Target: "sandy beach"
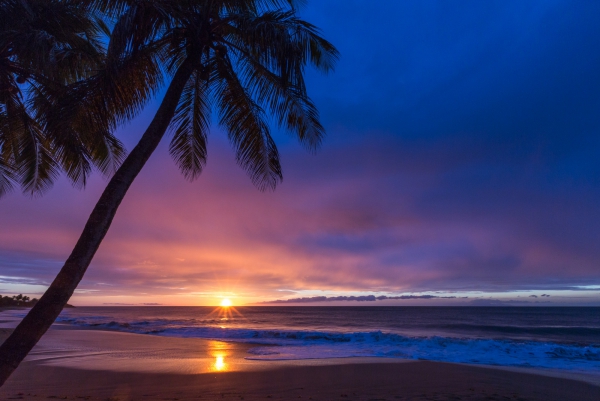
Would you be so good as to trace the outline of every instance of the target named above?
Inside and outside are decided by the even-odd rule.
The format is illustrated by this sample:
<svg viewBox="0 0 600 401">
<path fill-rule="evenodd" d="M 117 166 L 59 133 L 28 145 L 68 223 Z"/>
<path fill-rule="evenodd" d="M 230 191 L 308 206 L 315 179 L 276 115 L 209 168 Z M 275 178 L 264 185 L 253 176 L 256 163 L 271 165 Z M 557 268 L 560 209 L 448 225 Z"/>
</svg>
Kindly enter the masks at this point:
<svg viewBox="0 0 600 401">
<path fill-rule="evenodd" d="M 600 389 L 594 377 L 580 376 L 576 373 L 544 372 L 521 370 L 514 371 L 484 367 L 423 361 L 406 361 L 391 359 L 359 358 L 294 361 L 255 361 L 244 359 L 246 352 L 253 345 L 188 338 L 173 338 L 93 330 L 76 330 L 56 325 L 44 338 L 0 391 L 0 399 L 40 400 L 45 399 L 79 399 L 121 401 L 140 400 L 249 400 L 282 399 L 337 400 L 590 400 L 600 400 Z M 0 329 L 4 338 L 10 329 Z"/>
</svg>

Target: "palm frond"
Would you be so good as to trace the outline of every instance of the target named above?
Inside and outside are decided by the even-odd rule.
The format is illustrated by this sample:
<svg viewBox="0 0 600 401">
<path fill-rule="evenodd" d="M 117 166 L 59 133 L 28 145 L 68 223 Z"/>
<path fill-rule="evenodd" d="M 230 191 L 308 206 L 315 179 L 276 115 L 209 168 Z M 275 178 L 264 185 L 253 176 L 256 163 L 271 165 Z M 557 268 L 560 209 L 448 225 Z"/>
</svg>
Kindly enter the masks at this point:
<svg viewBox="0 0 600 401">
<path fill-rule="evenodd" d="M 219 2 L 223 10 L 230 13 L 251 12 L 255 14 L 258 14 L 265 11 L 275 9 L 297 9 L 306 3 L 306 0 L 223 0 Z"/>
<path fill-rule="evenodd" d="M 264 104 L 276 118 L 279 126 L 285 128 L 296 136 L 302 144 L 312 151 L 316 150 L 320 144 L 325 134 L 325 130 L 319 120 L 319 113 L 307 94 L 302 75 L 296 76 L 296 84 L 287 81 L 261 64 L 246 52 L 233 50 L 237 55 L 237 64 L 239 75 L 247 87 L 251 88 L 253 97 L 257 99 L 260 104 Z"/>
<path fill-rule="evenodd" d="M 126 156 L 126 152 L 123 143 L 111 133 L 108 132 L 103 135 L 94 135 L 93 142 L 94 146 L 89 147 L 89 151 L 94 164 L 105 176 L 111 176 L 120 166 Z"/>
<path fill-rule="evenodd" d="M 277 147 L 270 134 L 268 125 L 265 120 L 264 111 L 252 98 L 241 83 L 229 59 L 225 56 L 218 59 L 217 69 L 219 78 L 216 87 L 216 95 L 220 113 L 220 124 L 226 128 L 230 139 L 236 151 L 236 159 L 239 165 L 247 171 L 252 181 L 260 190 L 275 189 L 277 183 L 282 180 L 282 172 Z"/>
<path fill-rule="evenodd" d="M 334 46 L 323 38 L 318 28 L 298 17 L 297 10 L 305 0 L 5 0 L 0 2 L 0 196 L 16 179 L 28 192 L 42 191 L 49 186 L 59 170 L 64 171 L 75 186 L 84 186 L 93 168 L 109 175 L 121 164 L 126 150 L 113 133 L 117 127 L 135 117 L 169 77 L 185 63 L 195 68 L 180 97 L 170 128 L 173 134 L 169 150 L 185 177 L 192 180 L 200 174 L 206 162 L 210 115 L 213 106 L 235 149 L 237 163 L 247 171 L 254 184 L 260 189 L 274 188 L 282 178 L 278 152 L 267 122 L 267 113 L 272 114 L 279 125 L 292 133 L 310 150 L 317 149 L 325 133 L 316 108 L 307 93 L 304 74 L 307 65 L 326 73 L 332 69 L 339 55 Z"/>
<path fill-rule="evenodd" d="M 226 32 L 224 38 L 230 42 L 247 51 L 262 64 L 279 73 L 284 78 L 294 79 L 294 75 L 302 72 L 305 65 L 310 64 L 322 72 L 328 72 L 332 70 L 339 56 L 337 49 L 320 35 L 319 29 L 313 25 L 297 17 L 294 11 L 269 11 L 260 15 L 246 14 L 235 15 L 230 25 L 231 29 Z"/>
<path fill-rule="evenodd" d="M 2 170 L 9 174 L 8 179 L 19 182 L 25 192 L 33 193 L 41 193 L 50 188 L 56 176 L 56 166 L 47 142 L 37 121 L 29 115 L 24 105 L 19 102 L 12 102 L 5 105 L 0 113 L 0 141 L 2 145 L 2 157 L 5 168 Z"/>
<path fill-rule="evenodd" d="M 58 170 L 55 162 L 48 142 L 44 137 L 42 130 L 34 119 L 23 114 L 23 135 L 20 136 L 20 156 L 17 164 L 19 169 L 18 172 L 19 181 L 22 187 L 23 191 L 32 195 L 42 194 L 52 187 L 54 181 L 58 175 Z"/>
<path fill-rule="evenodd" d="M 16 142 L 16 138 L 10 134 L 14 133 L 9 128 L 9 118 L 6 112 L 6 107 L 0 104 L 0 197 L 11 191 L 14 186 L 17 182 L 15 157 L 18 156 L 18 145 Z"/>
<path fill-rule="evenodd" d="M 73 186 L 81 189 L 86 186 L 88 177 L 92 170 L 92 161 L 89 151 L 78 133 L 68 127 L 62 130 L 62 134 L 58 137 L 53 138 L 53 146 L 55 150 L 55 157 L 70 180 Z"/>
<path fill-rule="evenodd" d="M 210 107 L 207 84 L 202 78 L 200 72 L 196 71 L 189 80 L 184 89 L 171 126 L 173 134 L 169 149 L 170 153 L 186 178 L 190 180 L 197 178 L 206 163 L 207 155 L 207 137 L 210 120 Z"/>
<path fill-rule="evenodd" d="M 269 11 L 260 15 L 244 14 L 236 16 L 231 23 L 232 29 L 224 31 L 223 42 L 228 45 L 231 53 L 235 55 L 235 64 L 241 79 L 246 87 L 251 88 L 253 97 L 261 104 L 265 105 L 275 115 L 280 126 L 295 134 L 306 147 L 313 151 L 319 146 L 325 133 L 324 127 L 320 124 L 318 111 L 308 96 L 304 80 L 304 69 L 307 64 L 312 64 L 326 73 L 330 70 L 339 56 L 335 47 L 320 37 L 317 28 L 299 19 L 292 11 Z"/>
<path fill-rule="evenodd" d="M 93 165 L 106 175 L 114 172 L 126 154 L 121 142 L 111 134 L 118 125 L 131 119 L 142 109 L 162 83 L 162 71 L 154 49 L 145 48 L 132 55 L 118 59 L 111 59 L 106 62 L 104 68 L 98 71 L 94 76 L 65 87 L 47 86 L 35 86 L 35 92 L 32 98 L 40 120 L 44 123 L 46 135 L 50 140 L 67 175 L 77 187 L 84 185 Z M 80 161 L 76 160 L 77 151 L 81 154 Z"/>
<path fill-rule="evenodd" d="M 98 137 L 94 142 L 75 129 L 75 122 L 69 128 L 51 135 L 44 112 L 52 104 L 56 104 L 65 88 L 76 82 L 93 77 L 103 62 L 105 52 L 102 39 L 107 30 L 101 18 L 75 0 L 8 0 L 0 3 L 0 112 L 4 119 L 1 130 L 3 171 L 10 171 L 12 180 L 19 182 L 24 191 L 32 194 L 41 193 L 51 187 L 61 167 L 77 185 L 84 185 L 91 163 L 96 163 L 101 169 L 118 150 L 114 145 L 111 150 L 103 152 L 99 144 L 104 140 Z M 89 119 L 86 124 L 94 124 Z"/>
<path fill-rule="evenodd" d="M 103 52 L 101 39 L 102 31 L 97 19 L 90 15 L 87 9 L 78 5 L 74 0 L 56 1 L 29 0 L 27 1 L 5 1 L 0 11 L 0 48 L 2 43 L 10 46 L 12 60 L 17 62 L 14 72 L 26 76 L 33 72 L 42 72 L 47 77 L 60 80 L 64 83 L 87 76 L 93 71 L 92 66 L 101 60 Z"/>
<path fill-rule="evenodd" d="M 16 183 L 16 173 L 13 167 L 10 163 L 5 162 L 1 157 L 0 159 L 0 197 L 4 196 L 13 189 Z M 1 146 L 0 149 L 1 152 Z"/>
<path fill-rule="evenodd" d="M 154 41 L 160 33 L 164 31 L 170 20 L 170 16 L 167 10 L 161 7 L 163 2 L 159 1 L 151 2 L 149 1 L 145 2 L 133 2 L 130 7 L 123 11 L 116 22 L 112 31 L 107 54 L 108 58 L 122 57 L 123 55 L 132 53 Z"/>
</svg>

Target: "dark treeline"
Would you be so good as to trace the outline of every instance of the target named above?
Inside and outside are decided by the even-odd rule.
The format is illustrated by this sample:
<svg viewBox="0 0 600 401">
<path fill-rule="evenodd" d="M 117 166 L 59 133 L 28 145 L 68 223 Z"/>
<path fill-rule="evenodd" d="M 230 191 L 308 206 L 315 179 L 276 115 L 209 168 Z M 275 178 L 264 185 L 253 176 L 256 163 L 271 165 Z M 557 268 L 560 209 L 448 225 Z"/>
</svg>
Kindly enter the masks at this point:
<svg viewBox="0 0 600 401">
<path fill-rule="evenodd" d="M 7 296 L 0 296 L 0 307 L 7 306 L 31 306 L 35 305 L 38 301 L 37 297 L 32 299 L 30 297 L 20 294 L 11 297 Z"/>
<path fill-rule="evenodd" d="M 0 295 L 0 307 L 10 307 L 14 306 L 33 307 L 38 301 L 37 297 L 32 299 L 30 297 L 19 294 L 20 295 L 8 296 L 4 296 Z M 66 303 L 65 308 L 74 308 L 74 306 Z"/>
</svg>

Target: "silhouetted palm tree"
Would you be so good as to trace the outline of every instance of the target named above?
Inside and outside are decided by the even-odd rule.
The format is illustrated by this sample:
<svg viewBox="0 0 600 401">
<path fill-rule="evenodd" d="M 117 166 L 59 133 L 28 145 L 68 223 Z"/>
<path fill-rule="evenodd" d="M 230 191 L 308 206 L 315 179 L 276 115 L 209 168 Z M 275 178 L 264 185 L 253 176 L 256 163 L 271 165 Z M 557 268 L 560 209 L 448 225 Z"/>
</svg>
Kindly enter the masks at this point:
<svg viewBox="0 0 600 401">
<path fill-rule="evenodd" d="M 337 50 L 320 36 L 317 28 L 297 17 L 293 0 L 104 0 L 85 2 L 92 7 L 115 19 L 104 67 L 93 76 L 69 86 L 59 98 L 53 97 L 41 106 L 46 128 L 53 136 L 64 130 L 73 131 L 84 120 L 109 129 L 135 115 L 156 90 L 164 78 L 172 77 L 157 113 L 138 143 L 115 173 L 92 212 L 77 244 L 51 286 L 0 348 L 0 383 L 4 382 L 54 321 L 78 285 L 107 231 L 119 205 L 131 184 L 170 127 L 173 133 L 169 151 L 185 176 L 192 180 L 199 175 L 206 161 L 206 139 L 213 111 L 217 112 L 219 124 L 224 127 L 235 150 L 238 164 L 246 170 L 255 185 L 262 190 L 275 187 L 282 177 L 278 153 L 266 120 L 266 113 L 273 113 L 279 125 L 294 133 L 309 150 L 317 147 L 324 133 L 316 109 L 307 95 L 303 76 L 306 65 L 311 64 L 321 71 L 330 71 L 337 57 Z"/>
<path fill-rule="evenodd" d="M 108 33 L 108 28 L 92 9 L 82 6 L 82 1 L 68 0 L 1 0 L 0 5 L 0 196 L 7 192 L 15 183 L 21 185 L 24 191 L 32 193 L 42 192 L 49 187 L 62 169 L 75 184 L 83 186 L 87 175 L 93 165 L 106 173 L 113 173 L 124 155 L 122 146 L 107 127 L 91 126 L 84 121 L 72 119 L 70 129 L 54 130 L 47 129 L 47 112 L 50 105 L 63 95 L 68 85 L 89 77 L 104 66 L 104 50 L 100 39 Z"/>
</svg>

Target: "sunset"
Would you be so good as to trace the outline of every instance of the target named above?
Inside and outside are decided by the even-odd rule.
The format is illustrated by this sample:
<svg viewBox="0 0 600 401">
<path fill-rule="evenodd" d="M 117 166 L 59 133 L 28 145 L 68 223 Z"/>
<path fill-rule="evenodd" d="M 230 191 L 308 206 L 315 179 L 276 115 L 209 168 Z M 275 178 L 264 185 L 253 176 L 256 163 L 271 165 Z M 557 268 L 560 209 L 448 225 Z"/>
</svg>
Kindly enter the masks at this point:
<svg viewBox="0 0 600 401">
<path fill-rule="evenodd" d="M 592 1 L 540 1 L 193 0 L 182 2 L 168 0 L 0 0 L 0 359 L 0 398 L 34 399 L 29 387 L 44 397 L 86 397 L 124 401 L 172 397 L 180 386 L 183 400 L 202 394 L 223 398 L 402 399 L 481 399 L 519 396 L 526 400 L 599 399 L 600 391 L 600 3 Z M 208 379 L 217 373 L 224 378 L 217 386 Z M 239 383 L 228 377 L 248 373 Z M 93 381 L 86 372 L 104 372 Z"/>
<path fill-rule="evenodd" d="M 328 134 L 314 155 L 281 131 L 272 132 L 280 150 L 284 179 L 275 191 L 259 192 L 238 166 L 223 129 L 214 124 L 208 137 L 208 161 L 202 174 L 192 183 L 183 178 L 168 152 L 168 140 L 163 141 L 128 192 L 107 235 L 71 301 L 76 305 L 161 303 L 167 305 L 217 305 L 222 292 L 235 292 L 241 304 L 314 296 L 432 294 L 436 291 L 449 296 L 531 301 L 530 295 L 551 294 L 545 302 L 563 305 L 600 305 L 599 239 L 597 137 L 596 105 L 600 83 L 596 77 L 597 54 L 589 51 L 599 41 L 589 4 L 571 8 L 555 25 L 542 23 L 565 6 L 506 4 L 498 9 L 449 7 L 448 14 L 415 4 L 392 5 L 380 25 L 372 22 L 378 11 L 336 7 L 334 2 L 310 2 L 299 12 L 321 28 L 342 54 L 333 74 L 323 75 L 307 70 L 307 87 L 320 112 Z M 63 176 L 42 196 L 29 197 L 16 190 L 3 197 L 2 229 L 0 233 L 1 293 L 21 293 L 38 298 L 66 259 L 107 180 L 94 172 L 84 190 L 73 188 Z M 156 100 L 129 124 L 118 128 L 116 135 L 130 150 L 146 128 L 157 106 Z M 360 20 L 361 27 L 378 26 L 352 35 L 350 27 Z M 398 17 L 398 34 L 383 31 Z M 539 31 L 526 29 L 540 23 Z M 420 23 L 411 16 L 422 13 Z"/>
<path fill-rule="evenodd" d="M 491 8 L 449 7 L 448 13 L 409 3 L 392 6 L 374 23 L 378 10 L 337 7 L 335 2 L 309 2 L 300 13 L 319 26 L 341 53 L 335 72 L 324 76 L 308 69 L 307 87 L 319 110 L 328 133 L 319 149 L 311 154 L 284 132 L 272 132 L 280 151 L 284 179 L 275 191 L 259 192 L 238 165 L 223 130 L 215 123 L 208 137 L 208 159 L 203 173 L 192 183 L 183 178 L 168 152 L 169 141 L 163 141 L 131 187 L 123 201 L 111 227 L 71 301 L 76 305 L 161 303 L 167 305 L 217 305 L 223 292 L 235 292 L 241 304 L 314 296 L 431 294 L 516 301 L 548 293 L 547 303 L 563 305 L 600 305 L 598 184 L 597 140 L 598 60 L 596 52 L 588 52 L 598 41 L 592 3 L 574 7 L 553 24 L 543 22 L 562 12 L 561 5 L 526 6 L 517 2 Z M 3 197 L 2 229 L 0 233 L 1 292 L 39 297 L 63 264 L 108 180 L 94 172 L 84 190 L 73 188 L 64 175 L 42 196 L 31 197 L 14 190 Z M 131 122 L 117 129 L 116 136 L 131 150 L 153 116 L 157 100 Z M 350 34 L 355 23 L 366 29 Z M 392 24 L 400 31 L 391 35 Z"/>
</svg>

